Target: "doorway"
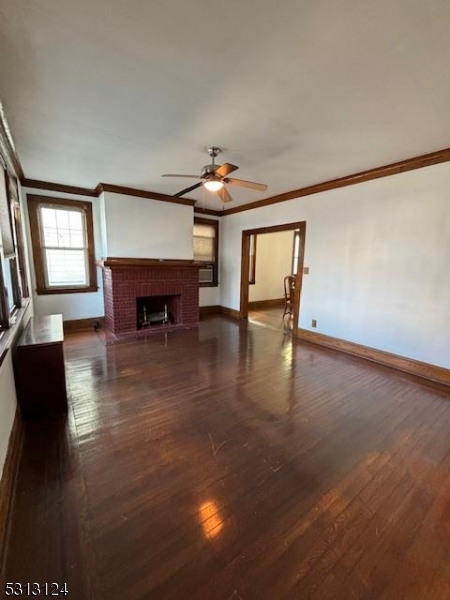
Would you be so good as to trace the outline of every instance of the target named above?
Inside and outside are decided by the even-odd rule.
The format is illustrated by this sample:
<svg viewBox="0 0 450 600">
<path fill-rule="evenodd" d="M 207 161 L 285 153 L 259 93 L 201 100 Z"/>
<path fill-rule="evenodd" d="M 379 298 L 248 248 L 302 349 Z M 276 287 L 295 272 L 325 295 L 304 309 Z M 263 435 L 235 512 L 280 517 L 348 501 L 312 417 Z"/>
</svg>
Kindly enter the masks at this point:
<svg viewBox="0 0 450 600">
<path fill-rule="evenodd" d="M 292 223 L 242 231 L 241 279 L 240 300 L 240 319 L 248 320 L 250 308 L 250 286 L 255 284 L 258 274 L 256 270 L 258 247 L 258 236 L 280 232 L 292 232 L 291 260 L 289 266 L 285 268 L 285 272 L 279 273 L 280 290 L 284 290 L 284 277 L 289 276 L 294 276 L 293 294 L 290 300 L 292 317 L 292 332 L 297 335 L 299 316 L 301 291 L 304 265 L 304 257 L 306 221 Z M 284 310 L 284 297 L 283 305 L 278 308 L 281 320 Z M 275 307 L 272 311 L 268 310 L 267 317 L 270 321 L 270 312 L 275 313 Z M 270 309 L 270 300 L 266 305 L 266 309 Z"/>
</svg>

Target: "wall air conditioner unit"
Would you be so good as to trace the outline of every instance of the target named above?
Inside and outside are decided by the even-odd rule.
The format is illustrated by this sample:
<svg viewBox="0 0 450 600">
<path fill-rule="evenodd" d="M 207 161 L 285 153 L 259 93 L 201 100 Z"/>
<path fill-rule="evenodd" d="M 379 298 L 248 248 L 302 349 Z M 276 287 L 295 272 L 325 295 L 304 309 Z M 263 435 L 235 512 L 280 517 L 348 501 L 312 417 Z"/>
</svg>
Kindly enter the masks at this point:
<svg viewBox="0 0 450 600">
<path fill-rule="evenodd" d="M 205 266 L 199 269 L 199 282 L 200 284 L 213 283 L 214 267 L 213 265 L 205 265 Z"/>
</svg>

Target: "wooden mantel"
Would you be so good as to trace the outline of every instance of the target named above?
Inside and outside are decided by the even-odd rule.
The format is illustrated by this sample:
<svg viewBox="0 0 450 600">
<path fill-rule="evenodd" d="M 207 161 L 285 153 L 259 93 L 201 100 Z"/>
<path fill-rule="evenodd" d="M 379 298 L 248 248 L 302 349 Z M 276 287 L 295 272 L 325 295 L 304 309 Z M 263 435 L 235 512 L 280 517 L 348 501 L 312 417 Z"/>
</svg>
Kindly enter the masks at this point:
<svg viewBox="0 0 450 600">
<path fill-rule="evenodd" d="M 202 264 L 192 260 L 172 259 L 139 258 L 138 258 L 107 257 L 95 263 L 102 268 L 118 269 L 139 268 L 186 268 L 199 269 Z"/>
</svg>

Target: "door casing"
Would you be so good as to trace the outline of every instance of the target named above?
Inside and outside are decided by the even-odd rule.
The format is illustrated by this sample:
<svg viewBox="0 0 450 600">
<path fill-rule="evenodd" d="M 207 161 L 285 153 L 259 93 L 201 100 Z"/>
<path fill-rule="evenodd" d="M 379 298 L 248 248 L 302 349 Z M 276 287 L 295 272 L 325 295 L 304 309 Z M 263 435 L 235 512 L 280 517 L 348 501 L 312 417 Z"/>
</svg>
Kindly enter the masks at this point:
<svg viewBox="0 0 450 600">
<path fill-rule="evenodd" d="M 300 243 L 297 268 L 295 291 L 293 306 L 293 329 L 294 335 L 297 335 L 298 329 L 300 302 L 303 276 L 306 229 L 306 220 L 299 222 L 291 223 L 247 230 L 243 230 L 242 235 L 241 270 L 240 301 L 240 308 L 239 315 L 241 319 L 248 320 L 249 302 L 249 276 L 250 258 L 249 254 L 250 248 L 250 237 L 253 235 L 259 235 L 267 233 L 274 233 L 282 231 L 299 230 L 300 234 Z"/>
</svg>

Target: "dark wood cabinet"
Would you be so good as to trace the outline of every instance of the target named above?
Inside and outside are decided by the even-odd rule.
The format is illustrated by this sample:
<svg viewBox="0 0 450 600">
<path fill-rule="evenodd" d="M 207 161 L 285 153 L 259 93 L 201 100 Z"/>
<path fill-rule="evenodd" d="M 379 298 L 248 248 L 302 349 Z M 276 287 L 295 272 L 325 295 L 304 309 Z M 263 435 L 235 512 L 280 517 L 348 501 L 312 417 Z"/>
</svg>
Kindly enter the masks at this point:
<svg viewBox="0 0 450 600">
<path fill-rule="evenodd" d="M 18 401 L 24 418 L 36 418 L 67 411 L 67 397 L 63 345 L 64 339 L 62 315 L 52 315 L 41 317 L 32 317 L 29 322 L 15 349 L 15 357 L 14 368 Z"/>
</svg>

